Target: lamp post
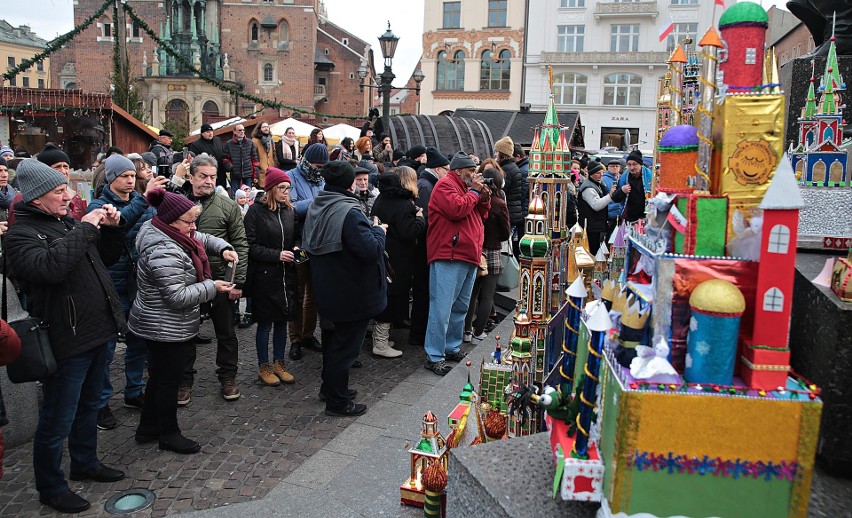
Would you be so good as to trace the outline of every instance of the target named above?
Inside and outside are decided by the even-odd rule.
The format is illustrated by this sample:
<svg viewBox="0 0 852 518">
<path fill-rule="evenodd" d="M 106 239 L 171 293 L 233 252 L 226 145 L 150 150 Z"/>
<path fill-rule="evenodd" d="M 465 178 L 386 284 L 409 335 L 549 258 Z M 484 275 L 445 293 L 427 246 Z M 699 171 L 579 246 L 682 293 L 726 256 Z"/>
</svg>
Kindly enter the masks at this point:
<svg viewBox="0 0 852 518">
<path fill-rule="evenodd" d="M 390 97 L 393 88 L 392 83 L 396 76 L 394 74 L 392 70 L 392 61 L 395 54 L 399 39 L 391 30 L 390 25 L 388 21 L 388 27 L 385 33 L 378 37 L 383 58 L 384 58 L 384 69 L 380 77 L 380 83 L 376 85 L 365 84 L 364 81 L 369 73 L 366 66 L 363 62 L 356 71 L 361 81 L 358 88 L 363 92 L 364 87 L 371 88 L 377 88 L 382 97 L 382 121 L 383 131 L 387 132 L 389 127 Z M 415 88 L 402 87 L 395 89 L 402 90 L 414 90 L 419 97 L 420 85 L 425 76 L 419 68 L 413 73 L 413 78 L 416 84 Z"/>
</svg>

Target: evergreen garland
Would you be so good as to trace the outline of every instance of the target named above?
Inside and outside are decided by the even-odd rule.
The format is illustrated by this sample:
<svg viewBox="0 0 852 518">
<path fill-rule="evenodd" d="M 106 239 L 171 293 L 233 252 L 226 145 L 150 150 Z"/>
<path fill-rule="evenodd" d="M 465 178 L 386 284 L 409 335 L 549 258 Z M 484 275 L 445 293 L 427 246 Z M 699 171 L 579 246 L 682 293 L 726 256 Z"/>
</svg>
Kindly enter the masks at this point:
<svg viewBox="0 0 852 518">
<path fill-rule="evenodd" d="M 296 113 L 325 117 L 353 120 L 366 120 L 366 117 L 327 114 L 298 108 L 275 101 L 271 101 L 255 96 L 210 77 L 195 68 L 191 62 L 174 49 L 171 44 L 160 39 L 143 20 L 136 15 L 130 5 L 125 5 L 124 9 L 131 19 L 137 23 L 141 29 L 145 32 L 168 54 L 174 58 L 185 68 L 201 79 L 221 90 L 246 99 L 269 108 L 289 110 Z"/>
<path fill-rule="evenodd" d="M 76 36 L 86 29 L 98 18 L 104 14 L 106 10 L 112 2 L 112 0 L 106 0 L 103 5 L 80 25 L 76 27 L 71 31 L 57 37 L 49 42 L 46 49 L 40 53 L 30 58 L 23 61 L 17 66 L 9 70 L 1 76 L 8 81 L 30 68 L 34 65 L 58 50 Z"/>
</svg>

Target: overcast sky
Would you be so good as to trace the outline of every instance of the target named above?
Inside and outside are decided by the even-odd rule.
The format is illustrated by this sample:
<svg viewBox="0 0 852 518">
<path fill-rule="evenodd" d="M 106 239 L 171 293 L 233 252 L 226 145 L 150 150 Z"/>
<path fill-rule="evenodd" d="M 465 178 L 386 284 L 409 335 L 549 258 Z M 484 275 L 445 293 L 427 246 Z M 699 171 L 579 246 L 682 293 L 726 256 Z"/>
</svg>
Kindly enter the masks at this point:
<svg viewBox="0 0 852 518">
<path fill-rule="evenodd" d="M 386 29 L 388 19 L 391 23 L 391 29 L 400 39 L 394 62 L 394 71 L 398 78 L 397 83 L 401 85 L 411 74 L 421 54 L 424 0 L 325 0 L 329 19 L 372 45 L 376 59 L 377 72 L 381 72 L 381 55 L 377 39 Z M 73 0 L 21 0 L 15 4 L 18 8 L 2 10 L 0 17 L 15 26 L 27 24 L 41 37 L 48 40 L 73 29 Z M 787 0 L 762 0 L 762 4 L 767 8 L 773 4 L 783 8 Z"/>
</svg>

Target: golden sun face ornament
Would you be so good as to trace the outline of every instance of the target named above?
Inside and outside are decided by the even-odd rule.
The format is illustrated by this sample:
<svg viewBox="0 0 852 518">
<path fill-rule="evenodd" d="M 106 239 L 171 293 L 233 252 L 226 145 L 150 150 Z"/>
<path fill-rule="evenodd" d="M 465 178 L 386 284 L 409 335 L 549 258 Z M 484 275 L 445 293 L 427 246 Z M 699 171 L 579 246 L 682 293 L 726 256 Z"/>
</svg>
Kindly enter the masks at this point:
<svg viewBox="0 0 852 518">
<path fill-rule="evenodd" d="M 728 166 L 735 176 L 737 182 L 742 185 L 761 185 L 767 182 L 771 173 L 777 166 L 778 158 L 769 143 L 763 140 L 757 141 L 743 141 L 739 142 L 735 151 L 728 162 Z"/>
</svg>

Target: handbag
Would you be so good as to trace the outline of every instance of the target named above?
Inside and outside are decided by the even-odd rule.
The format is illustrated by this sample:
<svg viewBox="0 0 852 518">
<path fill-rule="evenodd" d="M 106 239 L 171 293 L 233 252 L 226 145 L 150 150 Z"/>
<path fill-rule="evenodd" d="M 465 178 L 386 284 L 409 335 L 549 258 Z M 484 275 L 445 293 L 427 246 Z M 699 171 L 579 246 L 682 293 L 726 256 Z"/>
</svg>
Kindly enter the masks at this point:
<svg viewBox="0 0 852 518">
<path fill-rule="evenodd" d="M 8 322 L 21 341 L 21 355 L 13 362 L 7 365 L 7 375 L 12 383 L 22 383 L 45 380 L 56 372 L 57 366 L 49 341 L 47 325 L 39 319 L 29 316 L 23 319 L 13 322 Z M 7 320 L 7 276 L 3 274 L 2 291 L 2 307 L 0 311 L 3 320 Z M 3 250 L 3 262 L 4 272 L 8 271 L 6 267 L 6 254 Z"/>
<path fill-rule="evenodd" d="M 511 241 L 507 240 L 502 243 L 500 256 L 501 262 L 501 271 L 497 280 L 497 287 L 503 291 L 515 290 L 519 284 L 519 264 L 512 251 Z"/>
</svg>

